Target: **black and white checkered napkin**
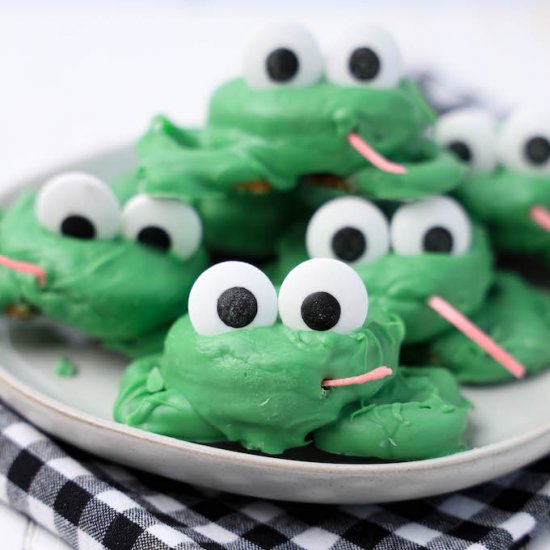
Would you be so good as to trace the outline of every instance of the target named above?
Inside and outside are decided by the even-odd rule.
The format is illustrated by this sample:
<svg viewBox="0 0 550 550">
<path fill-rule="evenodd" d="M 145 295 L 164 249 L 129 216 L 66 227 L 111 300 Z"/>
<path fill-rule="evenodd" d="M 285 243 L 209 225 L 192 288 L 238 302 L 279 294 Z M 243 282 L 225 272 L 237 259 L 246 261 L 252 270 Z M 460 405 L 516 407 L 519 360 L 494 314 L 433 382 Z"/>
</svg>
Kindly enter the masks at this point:
<svg viewBox="0 0 550 550">
<path fill-rule="evenodd" d="M 142 550 L 172 548 L 275 548 L 279 549 L 304 548 L 314 550 L 344 548 L 407 549 L 502 549 L 518 547 L 527 542 L 540 523 L 550 521 L 550 457 L 504 478 L 456 494 L 397 504 L 353 506 L 328 506 L 272 502 L 203 490 L 150 475 L 127 470 L 109 463 L 99 462 L 92 457 L 74 449 L 57 444 L 0 403 L 0 500 L 24 513 L 75 547 L 86 549 Z"/>
</svg>

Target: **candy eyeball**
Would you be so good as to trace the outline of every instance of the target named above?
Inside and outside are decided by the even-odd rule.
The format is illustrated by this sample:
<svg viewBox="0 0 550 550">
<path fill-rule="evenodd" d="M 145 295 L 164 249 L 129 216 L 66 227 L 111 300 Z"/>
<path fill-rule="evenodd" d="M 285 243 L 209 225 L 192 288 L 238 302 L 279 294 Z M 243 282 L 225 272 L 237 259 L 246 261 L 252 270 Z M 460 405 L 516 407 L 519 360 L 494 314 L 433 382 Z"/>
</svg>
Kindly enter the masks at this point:
<svg viewBox="0 0 550 550">
<path fill-rule="evenodd" d="M 134 197 L 125 205 L 122 214 L 122 233 L 126 239 L 134 240 L 143 245 L 162 251 L 169 251 L 176 256 L 184 260 L 190 257 L 196 252 L 200 245 L 202 237 L 202 225 L 200 217 L 191 206 L 179 200 L 163 198 L 155 198 L 142 194 Z"/>
<path fill-rule="evenodd" d="M 468 165 L 472 173 L 480 174 L 492 172 L 497 166 L 495 135 L 495 122 L 489 114 L 479 109 L 461 109 L 446 114 L 440 117 L 435 128 L 436 141 L 443 147 L 447 149 Z"/>
<path fill-rule="evenodd" d="M 392 247 L 396 254 L 407 255 L 419 255 L 425 253 L 439 253 L 457 255 L 465 254 L 469 249 L 471 242 L 471 223 L 465 211 L 457 201 L 448 197 L 441 196 L 403 205 L 397 210 L 392 219 L 390 229 Z"/>
<path fill-rule="evenodd" d="M 51 232 L 61 235 L 78 239 L 111 239 L 118 233 L 120 218 L 120 207 L 117 199 L 110 187 L 99 179 L 91 175 L 83 173 L 64 173 L 51 178 L 45 184 L 38 193 L 35 206 L 35 212 L 40 225 Z"/>
<path fill-rule="evenodd" d="M 332 200 L 326 203 L 317 210 L 309 222 L 306 233 L 306 247 L 310 258 L 331 258 L 343 261 L 352 265 L 366 264 L 375 261 L 386 254 L 389 249 L 389 225 L 382 211 L 371 202 L 359 197 L 345 197 Z"/>
<path fill-rule="evenodd" d="M 504 167 L 517 171 L 535 174 L 550 174 L 550 111 L 527 110 L 514 112 L 504 123 L 497 139 L 497 155 L 500 162 Z"/>
<path fill-rule="evenodd" d="M 356 271 L 345 263 L 329 258 L 319 258 L 305 261 L 293 269 L 284 279 L 279 292 L 279 314 L 284 325 L 294 330 L 323 331 L 331 331 L 339 333 L 349 333 L 362 327 L 367 317 L 369 300 L 366 287 Z"/>
<path fill-rule="evenodd" d="M 249 264 L 242 262 L 231 261 L 217 264 L 208 269 L 200 275 L 191 289 L 188 305 L 189 318 L 196 332 L 204 336 L 211 336 L 239 329 L 265 326 L 269 326 L 275 323 L 277 316 L 277 295 L 273 285 L 265 274 L 257 268 Z"/>
<path fill-rule="evenodd" d="M 290 24 L 272 26 L 262 31 L 255 36 L 244 53 L 244 78 L 250 88 L 257 90 L 262 90 L 280 86 L 304 87 L 320 81 L 323 71 L 323 60 L 318 46 L 313 36 L 301 26 Z"/>
<path fill-rule="evenodd" d="M 336 84 L 344 86 L 367 86 L 377 88 L 392 88 L 398 85 L 403 73 L 401 55 L 398 47 L 392 36 L 382 29 L 371 26 L 360 26 L 344 34 L 328 54 L 326 67 L 327 79 Z"/>
</svg>

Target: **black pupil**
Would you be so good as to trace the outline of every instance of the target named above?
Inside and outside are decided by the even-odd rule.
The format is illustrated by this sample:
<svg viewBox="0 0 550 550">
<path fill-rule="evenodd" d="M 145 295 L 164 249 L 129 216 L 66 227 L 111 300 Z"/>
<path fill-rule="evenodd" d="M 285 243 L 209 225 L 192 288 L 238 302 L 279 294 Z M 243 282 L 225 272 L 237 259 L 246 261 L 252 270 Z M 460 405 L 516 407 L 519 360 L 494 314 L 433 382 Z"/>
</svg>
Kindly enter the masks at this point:
<svg viewBox="0 0 550 550">
<path fill-rule="evenodd" d="M 423 247 L 426 252 L 443 253 L 448 253 L 452 251 L 453 245 L 453 238 L 450 232 L 446 228 L 440 227 L 434 227 L 425 233 L 423 244 Z"/>
<path fill-rule="evenodd" d="M 459 159 L 465 162 L 470 162 L 472 159 L 472 153 L 470 149 L 466 143 L 458 141 L 454 141 L 447 145 L 448 150 L 455 154 Z"/>
<path fill-rule="evenodd" d="M 338 230 L 334 235 L 331 243 L 334 254 L 341 260 L 347 262 L 352 262 L 360 258 L 365 252 L 367 248 L 367 243 L 365 235 L 359 230 L 353 227 L 345 227 Z"/>
<path fill-rule="evenodd" d="M 75 215 L 71 215 L 64 219 L 61 225 L 61 231 L 64 235 L 80 239 L 93 239 L 97 233 L 92 222 L 83 216 Z"/>
<path fill-rule="evenodd" d="M 271 79 L 277 82 L 287 82 L 293 78 L 297 74 L 299 67 L 299 62 L 295 53 L 287 48 L 279 48 L 270 53 L 266 61 L 266 69 L 268 74 Z"/>
<path fill-rule="evenodd" d="M 543 137 L 537 136 L 528 140 L 525 146 L 525 154 L 527 158 L 531 163 L 539 165 L 544 164 L 550 159 L 550 144 L 549 140 Z"/>
<path fill-rule="evenodd" d="M 171 239 L 167 232 L 162 228 L 154 226 L 148 226 L 140 230 L 137 237 L 137 241 L 145 245 L 164 251 L 169 250 L 171 246 Z"/>
<path fill-rule="evenodd" d="M 321 291 L 310 294 L 304 300 L 301 307 L 301 316 L 306 325 L 311 329 L 317 331 L 327 331 L 334 327 L 339 321 L 341 313 L 341 308 L 337 299 L 329 293 Z"/>
<path fill-rule="evenodd" d="M 379 74 L 381 66 L 380 58 L 378 56 L 373 50 L 367 47 L 362 47 L 354 50 L 351 55 L 349 61 L 349 69 L 352 75 L 357 79 L 363 81 L 371 80 Z"/>
<path fill-rule="evenodd" d="M 233 287 L 224 291 L 219 297 L 217 303 L 217 312 L 220 319 L 225 325 L 234 328 L 242 328 L 248 326 L 256 317 L 258 310 L 258 306 L 256 298 L 248 289 L 241 287 Z"/>
</svg>

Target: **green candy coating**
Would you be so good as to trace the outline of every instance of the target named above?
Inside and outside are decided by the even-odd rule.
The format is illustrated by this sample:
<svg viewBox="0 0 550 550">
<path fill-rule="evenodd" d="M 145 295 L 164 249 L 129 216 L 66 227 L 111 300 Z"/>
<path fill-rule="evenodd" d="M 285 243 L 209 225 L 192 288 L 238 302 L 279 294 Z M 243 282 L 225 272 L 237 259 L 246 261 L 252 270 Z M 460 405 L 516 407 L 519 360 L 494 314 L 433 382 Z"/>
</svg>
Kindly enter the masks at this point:
<svg viewBox="0 0 550 550">
<path fill-rule="evenodd" d="M 446 455 L 466 448 L 463 439 L 469 405 L 461 396 L 453 376 L 442 368 L 396 368 L 397 353 L 403 333 L 402 323 L 392 316 L 388 317 L 375 307 L 373 313 L 375 320 L 367 323 L 363 329 L 348 334 L 302 331 L 294 332 L 280 324 L 269 327 L 243 329 L 209 337 L 197 336 L 187 316 L 176 322 L 168 337 L 164 354 L 139 360 L 130 365 L 123 377 L 114 410 L 115 420 L 152 432 L 203 443 L 236 441 L 248 449 L 277 454 L 289 448 L 307 445 L 311 436 L 318 447 L 331 453 L 396 460 L 412 460 Z M 340 378 L 362 374 L 383 364 L 391 366 L 396 374 L 380 380 L 357 385 L 325 389 L 320 385 L 325 378 Z"/>
<path fill-rule="evenodd" d="M 70 378 L 76 376 L 78 373 L 78 368 L 76 364 L 68 358 L 64 356 L 60 358 L 55 366 L 55 373 L 58 377 L 65 378 Z"/>
<path fill-rule="evenodd" d="M 422 198 L 435 193 L 444 193 L 454 190 L 463 177 L 465 169 L 457 163 L 454 157 L 445 151 L 438 151 L 434 149 L 432 155 L 424 157 L 423 162 L 411 163 L 405 163 L 407 171 L 403 174 L 393 174 L 382 171 L 373 166 L 365 167 L 352 175 L 341 183 L 345 189 L 327 187 L 311 184 L 308 179 L 303 180 L 294 192 L 295 196 L 308 207 L 314 210 L 331 199 L 351 194 L 357 194 L 374 199 L 395 200 L 413 200 Z M 437 187 L 434 186 L 434 181 L 438 182 Z"/>
<path fill-rule="evenodd" d="M 198 142 L 190 142 L 180 136 L 187 132 L 179 129 L 164 117 L 156 117 L 147 134 L 136 144 L 140 164 L 134 176 L 135 184 L 143 188 L 146 192 L 158 197 L 176 197 L 193 206 L 200 215 L 203 225 L 203 240 L 207 249 L 217 255 L 237 256 L 241 258 L 264 259 L 272 257 L 275 251 L 273 235 L 281 234 L 297 219 L 301 217 L 297 202 L 290 195 L 275 191 L 258 177 L 234 181 L 236 188 L 218 189 L 207 185 L 208 181 L 195 179 L 185 165 L 186 158 L 193 162 L 205 153 Z M 218 160 L 212 159 L 206 163 L 212 174 L 216 172 Z M 238 183 L 250 184 L 250 189 L 238 187 Z M 182 139 L 185 146 L 193 149 L 182 149 Z"/>
<path fill-rule="evenodd" d="M 114 419 L 119 422 L 158 434 L 205 443 L 225 440 L 223 434 L 200 417 L 194 410 L 182 391 L 177 388 L 166 388 L 160 370 L 161 356 L 151 356 L 138 360 L 130 365 L 125 372 L 120 384 L 120 390 L 114 406 Z"/>
<path fill-rule="evenodd" d="M 147 192 L 175 195 L 195 190 L 201 186 L 228 191 L 243 183 L 265 181 L 274 189 L 284 191 L 295 187 L 300 177 L 309 174 L 328 173 L 343 177 L 359 173 L 352 182 L 365 192 L 371 191 L 378 196 L 388 193 L 404 198 L 444 192 L 458 185 L 465 170 L 454 157 L 436 147 L 433 142 L 418 137 L 436 118 L 413 84 L 405 79 L 397 88 L 383 90 L 363 87 L 342 87 L 326 82 L 302 88 L 277 88 L 259 91 L 250 89 L 242 79 L 236 79 L 221 86 L 212 97 L 207 125 L 203 131 L 180 129 L 164 117 L 155 119 L 148 133 L 138 143 L 139 168 L 138 172 Z M 347 134 L 353 131 L 361 135 L 377 151 L 406 166 L 410 174 L 405 174 L 402 180 L 390 174 L 379 174 L 347 141 Z"/>
<path fill-rule="evenodd" d="M 514 357 L 525 366 L 528 373 L 533 374 L 549 366 L 550 344 L 548 337 L 550 333 L 550 295 L 546 292 L 530 287 L 519 276 L 507 273 L 499 273 L 487 301 L 472 319 L 483 330 L 490 334 L 504 349 L 512 353 Z M 456 330 L 452 330 L 435 339 L 431 346 L 431 359 L 447 366 L 461 382 L 475 384 L 514 380 L 513 376 L 470 340 Z"/>
<path fill-rule="evenodd" d="M 196 335 L 187 317 L 175 324 L 167 337 L 162 366 L 163 375 L 167 386 L 182 388 L 191 405 L 199 414 L 223 433 L 229 441 L 239 441 L 245 448 L 280 454 L 284 449 L 306 445 L 308 433 L 335 420 L 344 406 L 360 398 L 367 399 L 376 393 L 385 382 L 382 380 L 340 388 L 335 391 L 323 389 L 321 383 L 325 378 L 341 378 L 363 374 L 382 365 L 393 367 L 397 366 L 397 354 L 403 331 L 401 323 L 395 319 L 383 325 L 376 322 L 369 323 L 364 329 L 343 335 L 331 332 L 293 331 L 282 325 L 225 333 L 212 338 Z M 213 395 L 223 395 L 223 399 L 212 399 Z"/>
<path fill-rule="evenodd" d="M 34 213 L 36 192 L 27 192 L 8 208 L 0 223 L 0 253 L 13 259 L 40 265 L 47 273 L 44 285 L 40 286 L 32 275 L 19 273 L 0 265 L 0 309 L 22 305 L 75 328 L 92 337 L 104 340 L 106 345 L 135 356 L 147 351 L 159 350 L 168 324 L 186 311 L 188 294 L 195 279 L 207 266 L 205 253 L 201 250 L 186 261 L 118 237 L 110 240 L 82 240 L 52 233 L 40 225 Z M 154 271 L 154 278 L 148 275 Z"/>
<path fill-rule="evenodd" d="M 340 420 L 315 432 L 314 439 L 316 447 L 331 453 L 395 460 L 416 460 L 438 457 L 467 449 L 463 436 L 467 423 L 467 415 L 470 405 L 460 394 L 458 386 L 451 374 L 444 369 L 425 367 L 401 367 L 396 376 L 363 406 L 352 405 Z"/>
<path fill-rule="evenodd" d="M 407 256 L 390 253 L 372 263 L 354 266 L 367 287 L 371 301 L 385 310 L 396 314 L 404 321 L 406 329 L 405 342 L 410 343 L 425 341 L 444 331 L 449 327 L 448 322 L 443 319 L 426 304 L 431 295 L 439 295 L 465 314 L 473 313 L 481 306 L 492 281 L 493 274 L 491 253 L 486 235 L 481 228 L 474 228 L 471 248 L 466 254 L 457 255 L 429 253 Z M 295 227 L 280 243 L 280 261 L 267 272 L 277 281 L 281 281 L 294 266 L 308 258 L 304 242 L 304 228 Z"/>
<path fill-rule="evenodd" d="M 547 336 L 550 332 L 550 299 L 547 293 L 529 286 L 518 277 L 497 272 L 495 279 L 491 263 L 491 256 L 485 232 L 475 227 L 470 251 L 463 255 L 455 255 L 426 253 L 418 256 L 398 255 L 392 252 L 372 263 L 354 267 L 368 287 L 371 303 L 400 316 L 406 327 L 405 344 L 420 344 L 420 347 L 405 347 L 407 361 L 438 364 L 450 368 L 462 383 L 484 384 L 510 380 L 514 377 L 483 350 L 428 307 L 427 300 L 432 295 L 439 295 L 460 311 L 467 315 L 499 345 L 525 366 L 527 373 L 535 373 L 548 366 L 550 347 Z M 280 243 L 281 260 L 267 271 L 278 282 L 296 265 L 307 258 L 303 227 L 295 227 Z"/>
<path fill-rule="evenodd" d="M 279 323 L 273 326 L 233 331 L 215 336 L 200 336 L 194 330 L 188 317 L 183 317 L 174 326 L 167 337 L 164 355 L 159 359 L 152 358 L 153 365 L 159 366 L 165 388 L 158 395 L 147 392 L 147 359 L 129 367 L 121 385 L 121 392 L 115 406 L 115 419 L 130 424 L 170 435 L 180 436 L 185 424 L 195 427 L 196 421 L 189 423 L 187 410 L 180 402 L 189 403 L 196 415 L 224 437 L 227 441 L 237 441 L 246 448 L 276 454 L 290 448 L 306 445 L 308 435 L 318 428 L 336 420 L 344 407 L 359 399 L 368 400 L 386 383 L 387 379 L 327 390 L 320 385 L 325 378 L 341 378 L 359 375 L 383 365 L 395 368 L 403 329 L 401 322 L 392 316 L 383 324 L 376 321 L 369 322 L 363 329 L 347 334 L 327 332 L 293 331 Z M 155 406 L 159 403 L 163 404 L 157 414 Z M 205 441 L 206 431 L 199 440 Z"/>
<path fill-rule="evenodd" d="M 248 193 L 210 193 L 188 201 L 195 206 L 203 221 L 204 234 L 203 235 L 204 245 L 215 254 L 237 256 L 241 259 L 269 259 L 274 256 L 276 241 L 273 236 L 285 232 L 292 223 L 300 217 L 296 203 L 287 195 L 274 192 L 262 195 L 255 195 Z"/>
<path fill-rule="evenodd" d="M 530 217 L 530 209 L 537 204 L 550 210 L 550 177 L 499 169 L 493 173 L 470 176 L 456 192 L 457 197 L 465 206 L 471 215 L 487 226 L 496 247 L 502 250 L 514 252 L 525 252 L 540 255 L 543 260 L 550 261 L 550 234 L 532 221 Z"/>
<path fill-rule="evenodd" d="M 219 87 L 211 99 L 207 126 L 201 130 L 180 129 L 165 117 L 157 117 L 137 145 L 139 161 L 136 177 L 144 192 L 156 196 L 179 197 L 195 205 L 203 218 L 206 244 L 210 250 L 247 257 L 267 258 L 274 253 L 274 235 L 280 234 L 296 219 L 305 216 L 294 207 L 296 198 L 313 208 L 334 191 L 302 182 L 304 177 L 325 173 L 347 179 L 346 188 L 372 197 L 410 199 L 450 191 L 459 184 L 465 168 L 452 156 L 421 135 L 435 120 L 434 114 L 411 82 L 404 79 L 396 88 L 342 87 L 326 81 L 301 88 L 276 87 L 261 91 L 250 89 L 243 79 L 235 79 Z M 389 174 L 374 167 L 347 142 L 347 134 L 356 132 L 380 153 L 405 166 L 407 172 L 402 175 Z M 296 190 L 295 197 L 282 192 Z"/>
<path fill-rule="evenodd" d="M 252 157 L 262 169 L 260 176 L 276 188 L 284 190 L 294 187 L 300 175 L 328 172 L 345 178 L 369 164 L 347 142 L 347 134 L 353 131 L 365 138 L 377 151 L 398 161 L 410 160 L 409 148 L 427 126 L 435 122 L 433 113 L 410 81 L 404 80 L 395 88 L 383 90 L 365 87 L 343 87 L 324 81 L 314 85 L 301 88 L 276 87 L 260 91 L 250 89 L 242 79 L 236 79 L 221 86 L 212 97 L 204 140 L 207 147 L 217 148 L 231 141 L 238 142 L 244 154 Z"/>
</svg>

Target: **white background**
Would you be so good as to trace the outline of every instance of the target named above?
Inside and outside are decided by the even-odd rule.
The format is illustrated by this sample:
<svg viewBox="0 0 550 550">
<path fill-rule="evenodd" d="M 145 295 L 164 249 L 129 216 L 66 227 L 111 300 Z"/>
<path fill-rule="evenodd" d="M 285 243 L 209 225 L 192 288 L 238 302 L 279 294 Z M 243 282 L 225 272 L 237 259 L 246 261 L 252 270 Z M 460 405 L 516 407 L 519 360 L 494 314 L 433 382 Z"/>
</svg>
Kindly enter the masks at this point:
<svg viewBox="0 0 550 550">
<path fill-rule="evenodd" d="M 363 0 L 246 2 L 143 0 L 73 2 L 19 1 L 14 4 L 0 1 L 0 185 L 4 185 L 28 173 L 71 157 L 133 139 L 144 130 L 152 113 L 166 112 L 185 125 L 202 122 L 210 92 L 220 81 L 239 73 L 241 53 L 252 31 L 273 20 L 293 20 L 307 23 L 325 48 L 354 21 L 371 21 L 390 29 L 399 41 L 408 67 L 434 67 L 466 86 L 478 90 L 499 104 L 510 105 L 547 102 L 550 79 L 550 1 L 493 1 Z"/>
<path fill-rule="evenodd" d="M 273 20 L 291 20 L 306 23 L 316 35 L 323 48 L 328 49 L 333 39 L 356 21 L 369 21 L 385 27 L 398 38 L 408 68 L 435 68 L 466 89 L 477 90 L 496 105 L 511 108 L 517 105 L 548 104 L 550 87 L 550 1 L 415 0 L 295 1 L 252 2 L 124 0 L 114 3 L 106 0 L 62 2 L 8 2 L 0 0 L 0 187 L 10 185 L 29 174 L 72 158 L 134 140 L 145 128 L 152 114 L 165 112 L 183 124 L 199 124 L 204 120 L 209 92 L 222 80 L 239 73 L 241 53 L 251 32 Z M 54 548 L 53 542 L 16 515 L 0 506 L 0 532 L 10 530 L 14 548 Z M 550 548 L 549 536 L 538 544 L 540 548 Z"/>
</svg>

